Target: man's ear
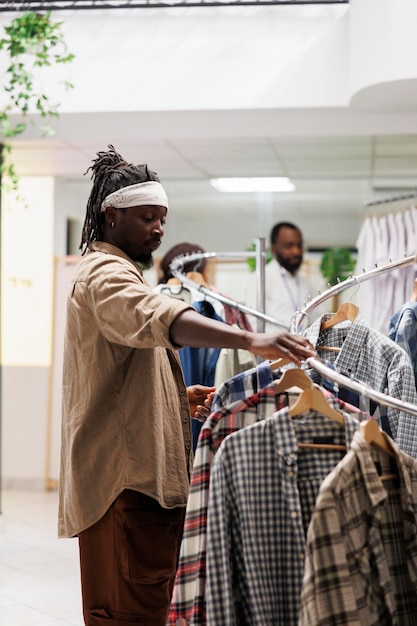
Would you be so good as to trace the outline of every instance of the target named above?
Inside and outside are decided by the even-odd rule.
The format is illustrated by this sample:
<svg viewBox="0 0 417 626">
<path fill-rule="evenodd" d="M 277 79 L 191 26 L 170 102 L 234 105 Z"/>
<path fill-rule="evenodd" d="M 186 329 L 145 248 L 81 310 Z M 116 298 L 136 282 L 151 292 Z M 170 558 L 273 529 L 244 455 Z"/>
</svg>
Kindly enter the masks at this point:
<svg viewBox="0 0 417 626">
<path fill-rule="evenodd" d="M 107 206 L 105 210 L 105 217 L 106 221 L 110 224 L 114 222 L 115 220 L 116 211 L 114 207 L 110 206 Z"/>
</svg>

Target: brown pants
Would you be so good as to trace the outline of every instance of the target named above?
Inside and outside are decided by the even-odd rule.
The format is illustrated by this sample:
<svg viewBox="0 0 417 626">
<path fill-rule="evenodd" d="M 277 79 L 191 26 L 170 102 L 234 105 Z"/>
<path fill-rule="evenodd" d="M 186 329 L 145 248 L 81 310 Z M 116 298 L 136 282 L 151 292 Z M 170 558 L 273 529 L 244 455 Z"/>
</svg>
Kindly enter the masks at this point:
<svg viewBox="0 0 417 626">
<path fill-rule="evenodd" d="M 125 490 L 116 500 L 100 521 L 79 534 L 80 563 L 84 621 L 87 626 L 138 626 L 165 626 L 177 567 L 185 513 L 185 508 L 164 509 L 153 499 L 135 491 Z"/>
</svg>

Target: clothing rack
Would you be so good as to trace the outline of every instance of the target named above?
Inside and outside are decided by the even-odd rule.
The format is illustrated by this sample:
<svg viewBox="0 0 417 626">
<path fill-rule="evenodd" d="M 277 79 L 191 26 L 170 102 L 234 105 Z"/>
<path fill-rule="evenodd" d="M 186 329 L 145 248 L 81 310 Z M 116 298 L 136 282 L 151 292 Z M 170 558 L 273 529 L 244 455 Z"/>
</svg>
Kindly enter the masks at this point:
<svg viewBox="0 0 417 626">
<path fill-rule="evenodd" d="M 291 331 L 294 335 L 300 332 L 301 323 L 305 318 L 309 319 L 309 314 L 318 306 L 335 295 L 349 288 L 357 286 L 362 282 L 366 281 L 390 271 L 410 265 L 417 262 L 417 253 L 403 259 L 388 263 L 384 265 L 365 272 L 360 275 L 352 275 L 347 279 L 331 287 L 311 300 L 308 305 L 295 313 L 292 319 Z"/>
<path fill-rule="evenodd" d="M 336 383 L 343 388 L 347 388 L 382 405 L 400 410 L 411 414 L 417 416 L 417 406 L 390 396 L 381 392 L 377 392 L 369 386 L 362 382 L 357 382 L 325 365 L 322 361 L 315 357 L 310 357 L 306 359 L 306 364 L 322 375 Z"/>
<path fill-rule="evenodd" d="M 392 203 L 410 199 L 417 198 L 417 191 L 405 193 L 391 197 L 386 198 L 382 199 L 365 202 L 364 201 L 363 206 L 367 208 L 373 206 Z"/>
<path fill-rule="evenodd" d="M 267 315 L 263 312 L 265 307 L 264 302 L 264 284 L 265 286 L 264 272 L 265 266 L 262 262 L 263 258 L 262 241 L 255 242 L 256 248 L 255 252 L 198 252 L 182 255 L 174 258 L 170 265 L 170 270 L 174 277 L 179 279 L 184 284 L 200 292 L 240 311 L 255 317 L 264 323 L 266 321 L 281 327 L 288 331 L 290 330 L 289 326 Z M 216 292 L 192 280 L 183 273 L 183 265 L 211 258 L 226 259 L 236 259 L 241 260 L 251 258 L 256 258 L 256 270 L 258 273 L 258 280 L 257 282 L 260 286 L 257 296 L 258 303 L 262 311 L 250 308 L 245 305 Z"/>
</svg>

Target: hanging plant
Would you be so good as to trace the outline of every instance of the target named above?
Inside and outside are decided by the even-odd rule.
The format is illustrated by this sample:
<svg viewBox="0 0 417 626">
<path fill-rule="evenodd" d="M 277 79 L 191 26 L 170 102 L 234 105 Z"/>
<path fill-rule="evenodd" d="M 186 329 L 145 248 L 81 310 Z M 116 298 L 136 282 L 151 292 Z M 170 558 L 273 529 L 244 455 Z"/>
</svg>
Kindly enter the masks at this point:
<svg viewBox="0 0 417 626">
<path fill-rule="evenodd" d="M 0 51 L 8 55 L 8 65 L 3 89 L 6 103 L 0 110 L 0 121 L 2 134 L 4 138 L 3 149 L 3 159 L 1 165 L 1 174 L 11 181 L 12 188 L 16 189 L 18 185 L 18 177 L 13 166 L 10 162 L 11 145 L 7 140 L 24 132 L 29 122 L 35 124 L 34 120 L 30 116 L 31 112 L 36 113 L 45 121 L 59 117 L 57 103 L 52 103 L 49 95 L 44 92 L 39 80 L 39 73 L 38 69 L 71 62 L 75 56 L 68 52 L 61 26 L 63 22 L 52 22 L 50 12 L 43 14 L 27 12 L 12 20 L 11 24 L 4 27 L 4 33 L 0 41 Z M 40 126 L 42 137 L 53 133 L 48 123 Z M 12 124 L 10 118 L 15 115 L 22 116 L 19 122 Z M 63 81 L 64 88 L 69 89 L 74 87 L 69 81 Z"/>
</svg>

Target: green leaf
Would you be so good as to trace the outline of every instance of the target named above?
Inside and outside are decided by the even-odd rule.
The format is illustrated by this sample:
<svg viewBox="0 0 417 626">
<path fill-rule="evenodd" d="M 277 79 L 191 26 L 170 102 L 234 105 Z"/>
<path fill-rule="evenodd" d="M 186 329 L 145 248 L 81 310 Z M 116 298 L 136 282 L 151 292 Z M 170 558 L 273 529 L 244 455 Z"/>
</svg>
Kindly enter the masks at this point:
<svg viewBox="0 0 417 626">
<path fill-rule="evenodd" d="M 323 253 L 320 265 L 320 269 L 323 276 L 331 286 L 337 284 L 339 278 L 340 282 L 348 277 L 355 268 L 355 262 L 349 250 L 343 247 L 333 247 L 328 249 Z"/>
<path fill-rule="evenodd" d="M 249 267 L 250 271 L 252 272 L 256 270 L 256 259 L 254 258 L 248 258 L 247 257 L 246 262 Z M 272 254 L 269 248 L 265 250 L 265 264 L 269 263 L 272 259 Z M 244 249 L 247 251 L 251 251 L 251 252 L 256 250 L 256 246 L 255 242 L 251 242 L 253 243 L 251 244 Z"/>
<path fill-rule="evenodd" d="M 28 123 L 36 125 L 29 113 L 31 103 L 43 119 L 55 119 L 59 117 L 57 109 L 59 105 L 51 105 L 43 84 L 38 85 L 38 72 L 32 72 L 34 68 L 50 67 L 54 64 L 70 62 L 76 57 L 68 51 L 61 28 L 64 22 L 53 22 L 50 11 L 43 14 L 29 11 L 21 14 L 4 27 L 0 41 L 0 53 L 6 57 L 6 72 L 7 80 L 2 89 L 7 98 L 0 112 L 0 123 L 4 137 L 14 137 L 24 132 Z M 12 126 L 9 117 L 17 112 L 26 120 Z M 7 171 L 12 181 L 18 181 L 17 177 L 12 164 L 7 166 Z M 43 136 L 55 132 L 47 125 L 43 124 L 39 126 Z M 4 142 L 4 152 L 10 153 L 10 145 Z M 74 88 L 71 82 L 63 82 L 66 88 Z M 3 166 L 2 172 L 6 171 Z"/>
</svg>

